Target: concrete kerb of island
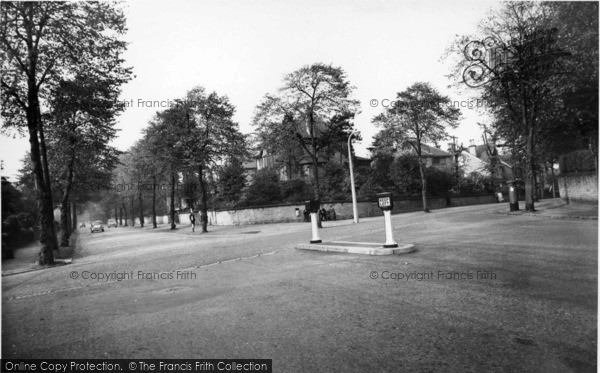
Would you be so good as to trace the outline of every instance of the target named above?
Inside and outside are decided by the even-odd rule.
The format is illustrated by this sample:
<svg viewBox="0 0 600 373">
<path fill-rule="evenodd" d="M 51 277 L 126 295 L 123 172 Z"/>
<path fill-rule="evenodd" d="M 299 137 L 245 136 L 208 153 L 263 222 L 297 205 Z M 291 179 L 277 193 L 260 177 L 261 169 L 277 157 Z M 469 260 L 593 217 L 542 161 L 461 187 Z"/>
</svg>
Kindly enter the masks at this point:
<svg viewBox="0 0 600 373">
<path fill-rule="evenodd" d="M 393 208 L 393 198 L 392 193 L 388 192 L 378 194 L 378 205 L 384 213 L 384 218 L 386 237 L 386 242 L 383 244 L 376 243 L 354 242 L 339 241 L 327 242 L 322 242 L 318 235 L 318 229 L 316 223 L 317 219 L 316 214 L 312 214 L 313 208 L 313 201 L 310 202 L 313 239 L 307 244 L 298 244 L 296 249 L 332 252 L 373 255 L 397 255 L 411 252 L 415 250 L 414 244 L 398 244 L 394 241 L 393 236 L 391 220 L 391 211 Z M 314 201 L 317 210 L 313 210 L 318 211 L 318 201 Z"/>
<path fill-rule="evenodd" d="M 355 254 L 372 255 L 396 255 L 408 253 L 415 251 L 415 246 L 412 244 L 398 244 L 398 247 L 390 248 L 385 248 L 382 243 L 349 242 L 343 241 L 333 241 L 331 242 L 314 243 L 304 244 L 299 244 L 295 247 L 300 250 L 307 250 Z"/>
</svg>

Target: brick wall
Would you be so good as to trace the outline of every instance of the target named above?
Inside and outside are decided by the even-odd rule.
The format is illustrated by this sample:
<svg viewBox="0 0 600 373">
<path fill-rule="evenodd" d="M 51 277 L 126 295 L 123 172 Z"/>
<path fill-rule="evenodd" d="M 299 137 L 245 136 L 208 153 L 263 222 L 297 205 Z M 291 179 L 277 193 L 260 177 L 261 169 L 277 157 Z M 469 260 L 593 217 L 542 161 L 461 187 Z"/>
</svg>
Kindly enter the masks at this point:
<svg viewBox="0 0 600 373">
<path fill-rule="evenodd" d="M 598 181 L 596 173 L 568 173 L 570 174 L 565 174 L 559 177 L 559 188 L 561 199 L 567 203 L 591 203 L 598 204 Z"/>
</svg>

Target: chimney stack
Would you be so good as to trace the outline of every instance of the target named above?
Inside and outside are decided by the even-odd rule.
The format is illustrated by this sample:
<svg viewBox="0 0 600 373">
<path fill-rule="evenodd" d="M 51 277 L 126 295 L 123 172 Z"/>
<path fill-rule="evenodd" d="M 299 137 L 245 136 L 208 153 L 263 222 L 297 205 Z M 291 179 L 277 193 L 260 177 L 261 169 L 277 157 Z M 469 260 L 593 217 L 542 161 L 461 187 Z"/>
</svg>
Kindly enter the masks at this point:
<svg viewBox="0 0 600 373">
<path fill-rule="evenodd" d="M 469 153 L 474 156 L 477 156 L 476 151 L 476 147 L 475 143 L 473 139 L 471 139 L 470 142 L 470 144 L 468 148 Z"/>
</svg>

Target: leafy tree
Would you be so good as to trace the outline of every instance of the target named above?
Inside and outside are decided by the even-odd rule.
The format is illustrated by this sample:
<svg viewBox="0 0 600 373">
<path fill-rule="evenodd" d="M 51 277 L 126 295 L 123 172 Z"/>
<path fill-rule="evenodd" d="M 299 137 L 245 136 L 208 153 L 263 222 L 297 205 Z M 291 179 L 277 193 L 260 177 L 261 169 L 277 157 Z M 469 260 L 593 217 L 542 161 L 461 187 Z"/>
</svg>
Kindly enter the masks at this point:
<svg viewBox="0 0 600 373">
<path fill-rule="evenodd" d="M 282 199 L 289 203 L 304 202 L 310 199 L 313 194 L 310 186 L 305 180 L 301 179 L 293 179 L 291 180 L 280 181 L 279 184 L 281 191 L 281 195 Z"/>
<path fill-rule="evenodd" d="M 478 86 L 482 98 L 489 103 L 495 120 L 492 124 L 498 136 L 512 151 L 512 157 L 525 168 L 526 210 L 533 211 L 536 186 L 536 172 L 548 161 L 553 162 L 561 152 L 580 147 L 584 137 L 592 148 L 597 149 L 598 80 L 597 76 L 598 36 L 598 6 L 594 3 L 569 4 L 565 3 L 507 2 L 502 8 L 480 24 L 480 31 L 486 38 L 483 42 L 462 40 L 466 60 L 456 66 L 467 84 Z"/>
<path fill-rule="evenodd" d="M 160 174 L 166 172 L 170 175 L 171 191 L 171 229 L 175 229 L 175 204 L 176 188 L 179 184 L 180 174 L 183 175 L 185 188 L 182 192 L 193 210 L 194 201 L 199 198 L 202 224 L 202 232 L 207 232 L 208 214 L 208 196 L 214 188 L 213 175 L 215 168 L 224 162 L 239 159 L 244 159 L 247 155 L 245 136 L 239 131 L 238 126 L 232 119 L 235 109 L 226 96 L 220 96 L 216 93 L 206 94 L 204 88 L 196 87 L 188 92 L 184 98 L 177 101 L 177 105 L 158 113 L 144 132 L 144 138 L 134 152 L 140 170 L 148 169 L 155 184 Z M 197 185 L 191 178 L 194 174 L 197 178 Z M 199 194 L 196 194 L 196 184 L 199 188 Z M 234 189 L 230 189 L 226 193 L 234 193 Z M 142 163 L 141 158 L 146 159 Z M 146 166 L 141 165 L 145 162 Z"/>
<path fill-rule="evenodd" d="M 389 174 L 397 192 L 401 195 L 412 195 L 419 192 L 421 187 L 419 160 L 414 154 L 406 153 L 395 157 L 390 169 Z M 432 191 L 432 185 L 436 185 L 436 182 L 427 168 L 425 172 L 428 183 L 428 193 Z"/>
<path fill-rule="evenodd" d="M 175 220 L 175 208 L 176 190 L 179 179 L 179 173 L 185 171 L 191 167 L 189 157 L 192 152 L 191 133 L 193 125 L 189 119 L 189 115 L 183 110 L 181 106 L 177 106 L 168 109 L 162 112 L 157 113 L 156 118 L 150 122 L 149 126 L 145 131 L 145 136 L 147 143 L 147 149 L 137 149 L 135 155 L 137 159 L 144 156 L 153 156 L 157 162 L 162 162 L 162 166 L 169 176 L 170 188 L 170 207 L 169 212 L 172 230 L 176 229 Z"/>
<path fill-rule="evenodd" d="M 1 82 L 3 127 L 13 127 L 21 131 L 26 128 L 29 137 L 31 161 L 38 191 L 42 226 L 42 247 L 40 253 L 40 264 L 53 264 L 53 250 L 58 249 L 54 225 L 52 193 L 45 134 L 47 129 L 43 118 L 52 89 L 62 80 L 81 71 L 93 72 L 96 76 L 110 76 L 123 81 L 127 81 L 130 71 L 122 67 L 123 60 L 119 57 L 126 47 L 126 43 L 118 38 L 125 32 L 125 19 L 122 12 L 109 3 L 101 2 L 4 2 L 0 8 L 0 46 L 2 53 L 2 77 Z"/>
<path fill-rule="evenodd" d="M 53 184 L 59 190 L 61 205 L 61 220 L 60 224 L 62 233 L 61 246 L 68 246 L 70 234 L 69 218 L 70 204 L 70 195 L 75 182 L 93 180 L 94 176 L 107 177 L 118 162 L 118 151 L 108 144 L 117 136 L 114 127 L 116 116 L 124 107 L 117 101 L 120 81 L 111 79 L 103 79 L 94 75 L 81 74 L 70 80 L 62 80 L 54 91 L 50 101 L 52 108 L 48 122 L 51 124 L 47 131 L 48 154 Z"/>
<path fill-rule="evenodd" d="M 415 83 L 404 91 L 398 93 L 395 107 L 388 108 L 381 114 L 373 118 L 373 123 L 382 128 L 379 138 L 388 142 L 386 146 L 393 146 L 397 145 L 403 148 L 412 148 L 419 159 L 419 169 L 422 185 L 423 211 L 429 212 L 427 197 L 427 181 L 422 156 L 422 144 L 427 142 L 436 144 L 448 137 L 446 127 L 456 128 L 460 113 L 459 109 L 452 107 L 448 97 L 440 94 L 429 83 Z"/>
<path fill-rule="evenodd" d="M 426 175 L 428 182 L 428 193 L 433 196 L 446 196 L 453 186 L 455 182 L 455 177 L 453 173 L 448 170 L 439 169 L 433 166 L 426 168 Z"/>
<path fill-rule="evenodd" d="M 253 123 L 257 128 L 261 146 L 276 154 L 281 154 L 284 158 L 308 156 L 312 164 L 315 200 L 321 198 L 321 189 L 319 171 L 319 157 L 324 149 L 334 144 L 343 143 L 352 129 L 350 121 L 359 110 L 359 102 L 350 98 L 354 88 L 350 84 L 342 68 L 320 63 L 316 63 L 309 66 L 305 66 L 285 76 L 282 86 L 277 95 L 266 95 L 263 100 L 257 107 Z"/>
<path fill-rule="evenodd" d="M 170 167 L 173 160 L 168 157 L 161 156 L 168 151 L 164 146 L 169 144 L 169 141 L 156 132 L 156 125 L 151 124 L 144 132 L 144 137 L 137 143 L 136 152 L 136 158 L 135 162 L 138 175 L 143 182 L 138 185 L 140 197 L 145 191 L 151 193 L 151 207 L 153 228 L 157 228 L 157 191 L 165 180 L 163 176 L 166 170 Z M 176 187 L 171 184 L 172 190 Z"/>
<path fill-rule="evenodd" d="M 239 125 L 232 120 L 236 108 L 229 102 L 228 96 L 219 96 L 215 91 L 207 95 L 204 88 L 199 86 L 189 91 L 183 100 L 181 105 L 175 108 L 184 120 L 185 133 L 175 147 L 183 151 L 183 158 L 186 169 L 196 171 L 200 188 L 200 206 L 202 226 L 202 233 L 207 232 L 208 216 L 208 202 L 209 186 L 207 180 L 207 175 L 212 175 L 212 171 L 217 164 L 231 158 L 245 158 L 247 154 L 246 138 L 239 130 Z"/>
<path fill-rule="evenodd" d="M 2 217 L 6 217 L 10 215 L 16 214 L 23 210 L 22 193 L 11 184 L 6 177 L 1 177 L 1 196 L 2 194 L 1 205 Z"/>
<path fill-rule="evenodd" d="M 334 200 L 345 200 L 349 194 L 350 189 L 349 180 L 345 169 L 342 164 L 334 160 L 330 160 L 325 166 L 322 187 L 323 191 L 322 194 L 325 199 Z"/>
<path fill-rule="evenodd" d="M 396 150 L 393 142 L 389 138 L 385 137 L 385 131 L 381 131 L 376 133 L 373 139 L 372 150 L 372 160 L 368 179 L 361 188 L 360 195 L 369 195 L 380 192 L 396 190 L 390 172 L 395 159 Z"/>
<path fill-rule="evenodd" d="M 598 95 L 599 89 L 598 80 L 599 11 L 597 2 L 548 2 L 543 4 L 550 10 L 550 26 L 558 29 L 556 37 L 557 49 L 569 52 L 570 56 L 562 61 L 562 67 L 566 73 L 558 75 L 557 79 L 553 82 L 559 92 L 559 101 L 554 110 L 546 119 L 550 119 L 549 134 L 542 134 L 542 138 L 547 142 L 551 139 L 551 154 L 544 158 L 551 159 L 556 159 L 558 155 L 585 147 L 592 151 L 596 158 L 596 170 L 598 154 Z"/>
<path fill-rule="evenodd" d="M 230 206 L 235 204 L 241 199 L 243 191 L 246 186 L 246 177 L 242 162 L 238 159 L 234 159 L 222 167 L 219 167 L 218 175 L 219 185 L 219 195 L 222 200 Z"/>
<path fill-rule="evenodd" d="M 241 205 L 250 206 L 256 206 L 272 204 L 281 202 L 282 198 L 282 195 L 279 183 L 279 177 L 277 171 L 272 168 L 265 168 L 257 172 L 252 183 L 249 187 L 247 191 L 244 203 Z"/>
</svg>

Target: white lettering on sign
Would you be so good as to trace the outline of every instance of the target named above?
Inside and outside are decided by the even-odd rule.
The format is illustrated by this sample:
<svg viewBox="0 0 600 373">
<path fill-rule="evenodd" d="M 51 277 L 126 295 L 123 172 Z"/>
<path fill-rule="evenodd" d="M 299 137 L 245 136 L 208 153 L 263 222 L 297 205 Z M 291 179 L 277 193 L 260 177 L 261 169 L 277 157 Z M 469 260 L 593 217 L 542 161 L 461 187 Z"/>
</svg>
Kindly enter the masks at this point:
<svg viewBox="0 0 600 373">
<path fill-rule="evenodd" d="M 381 197 L 383 198 L 379 198 L 379 207 L 389 207 L 391 205 L 390 198 L 391 197 Z"/>
</svg>

